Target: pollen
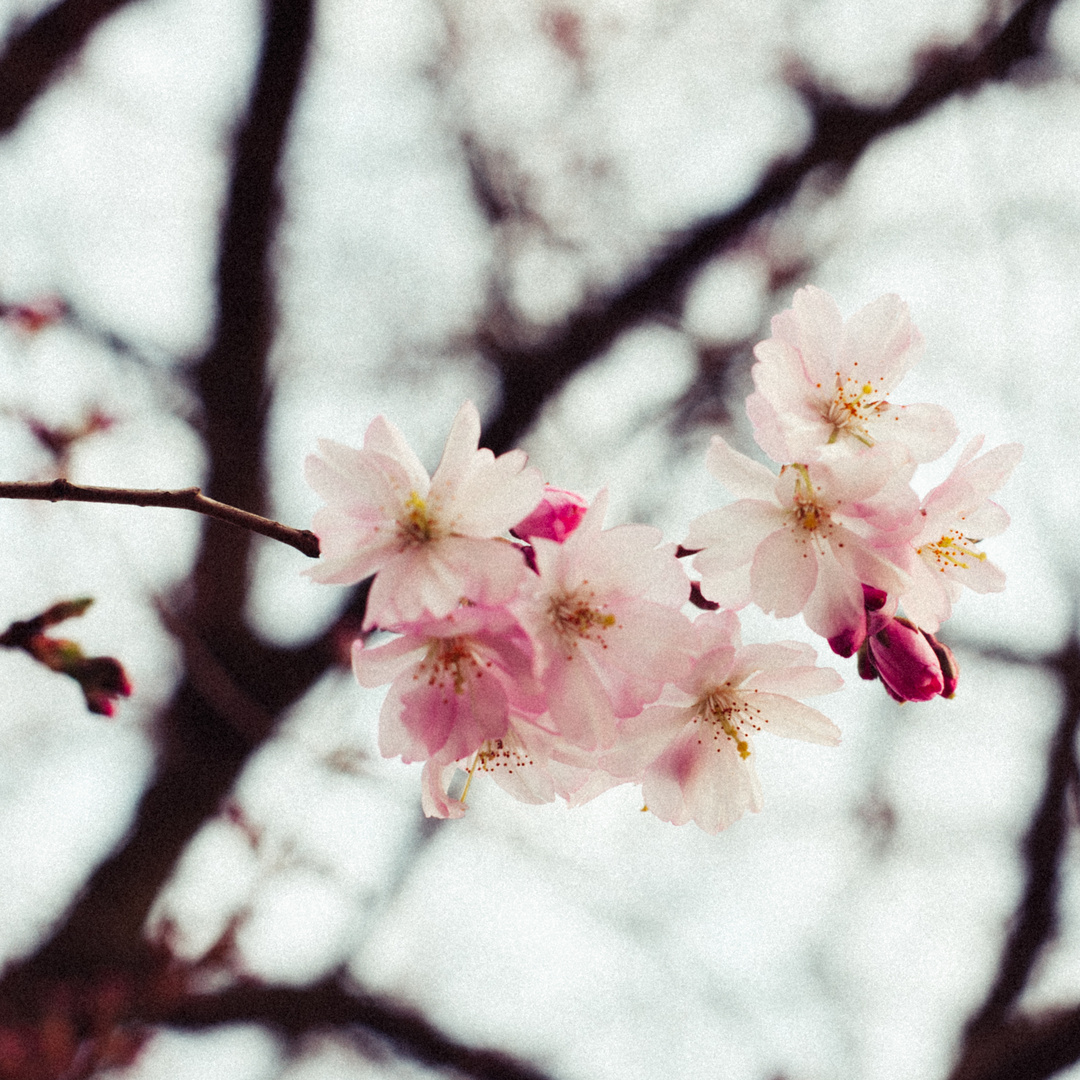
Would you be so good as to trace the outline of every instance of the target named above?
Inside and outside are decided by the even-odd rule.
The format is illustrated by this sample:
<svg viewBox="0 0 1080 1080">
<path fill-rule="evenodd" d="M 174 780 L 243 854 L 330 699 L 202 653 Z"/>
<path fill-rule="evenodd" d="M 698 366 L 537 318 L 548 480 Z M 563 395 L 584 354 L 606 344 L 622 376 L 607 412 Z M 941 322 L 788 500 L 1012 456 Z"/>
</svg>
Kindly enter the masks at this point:
<svg viewBox="0 0 1080 1080">
<path fill-rule="evenodd" d="M 875 396 L 876 392 L 871 382 L 864 382 L 860 385 L 850 386 L 855 380 L 851 377 L 846 380 L 842 379 L 840 372 L 836 372 L 836 387 L 833 397 L 822 403 L 822 419 L 833 428 L 827 443 L 834 444 L 841 435 L 850 437 L 867 446 L 873 446 L 875 442 L 867 425 L 881 416 L 889 407 L 889 401 Z"/>
<path fill-rule="evenodd" d="M 812 534 L 819 534 L 830 530 L 832 525 L 831 519 L 827 508 L 823 506 L 818 494 L 810 478 L 808 468 L 800 463 L 789 466 L 798 472 L 793 493 L 793 519 L 795 525 Z"/>
<path fill-rule="evenodd" d="M 986 553 L 974 550 L 974 546 L 981 541 L 966 536 L 957 530 L 951 530 L 934 543 L 926 544 L 916 549 L 916 553 L 925 559 L 936 564 L 940 572 L 945 573 L 949 568 L 970 569 L 971 561 L 982 562 L 987 558 Z"/>
<path fill-rule="evenodd" d="M 414 678 L 427 674 L 427 685 L 447 689 L 452 686 L 456 696 L 465 693 L 467 683 L 473 678 L 481 678 L 483 674 L 481 664 L 466 638 L 448 638 L 433 641 Z"/>
<path fill-rule="evenodd" d="M 559 636 L 567 640 L 578 639 L 597 641 L 604 647 L 603 632 L 616 625 L 617 620 L 614 615 L 603 610 L 603 605 L 596 602 L 595 594 L 590 591 L 583 595 L 580 591 L 553 597 L 549 605 L 548 617 Z"/>
<path fill-rule="evenodd" d="M 717 744 L 716 751 L 721 752 L 728 743 L 734 743 L 735 749 L 741 759 L 746 760 L 751 756 L 750 735 L 752 731 L 761 731 L 761 710 L 751 704 L 744 694 L 732 691 L 726 685 L 722 688 L 716 688 L 704 696 L 697 704 L 695 720 L 703 721 L 712 728 L 712 737 Z"/>
<path fill-rule="evenodd" d="M 427 542 L 436 538 L 436 525 L 425 499 L 415 491 L 411 491 L 404 505 L 404 512 L 398 519 L 398 529 L 402 542 L 402 551 L 406 547 Z"/>
</svg>

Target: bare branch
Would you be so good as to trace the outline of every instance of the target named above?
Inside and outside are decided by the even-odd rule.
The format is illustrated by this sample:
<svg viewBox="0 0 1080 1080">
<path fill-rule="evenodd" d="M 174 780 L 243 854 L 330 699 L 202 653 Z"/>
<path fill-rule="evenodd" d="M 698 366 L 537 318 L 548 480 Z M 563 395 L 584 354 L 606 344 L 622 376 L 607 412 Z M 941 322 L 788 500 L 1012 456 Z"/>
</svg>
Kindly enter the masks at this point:
<svg viewBox="0 0 1080 1080">
<path fill-rule="evenodd" d="M 497 453 L 510 449 L 533 424 L 543 405 L 570 377 L 608 349 L 619 335 L 648 318 L 677 313 L 691 278 L 710 259 L 738 243 L 752 227 L 789 203 L 810 175 L 824 168 L 842 179 L 871 144 L 888 133 L 913 122 L 955 95 L 968 93 L 987 82 L 1007 78 L 1019 64 L 1041 54 L 1048 18 L 1060 0 L 1024 0 L 1002 26 L 987 25 L 969 41 L 953 49 L 940 49 L 922 59 L 921 70 L 905 94 L 889 106 L 863 105 L 809 86 L 801 91 L 811 114 L 813 129 L 810 139 L 796 157 L 775 163 L 744 201 L 722 213 L 704 218 L 675 238 L 614 295 L 591 300 L 537 346 L 506 347 L 489 336 L 479 346 L 501 376 L 501 405 L 485 430 L 483 443 Z"/>
<path fill-rule="evenodd" d="M 194 995 L 168 1005 L 159 1015 L 145 1019 L 181 1028 L 201 1028 L 233 1022 L 260 1022 L 290 1037 L 327 1029 L 355 1027 L 385 1039 L 401 1055 L 430 1066 L 455 1070 L 458 1074 L 478 1080 L 548 1080 L 545 1074 L 534 1066 L 497 1050 L 479 1049 L 456 1042 L 415 1011 L 374 995 L 348 992 L 334 980 L 306 988 L 286 988 L 245 985 L 215 995 Z"/>
<path fill-rule="evenodd" d="M 42 482 L 0 482 L 0 498 L 48 501 L 71 501 L 184 509 L 219 519 L 246 530 L 257 533 L 291 546 L 311 558 L 319 558 L 320 550 L 317 535 L 307 530 L 298 530 L 280 523 L 204 496 L 198 487 L 171 490 L 137 489 L 76 485 L 63 478 Z"/>
<path fill-rule="evenodd" d="M 987 1060 L 987 1047 L 1016 1041 L 1026 1022 L 1012 1014 L 1028 982 L 1035 964 L 1057 929 L 1057 906 L 1061 868 L 1069 827 L 1069 799 L 1077 773 L 1075 742 L 1080 721 L 1080 641 L 1075 633 L 1057 655 L 1046 659 L 1046 666 L 1059 675 L 1065 697 L 1061 718 L 1049 748 L 1047 774 L 1042 795 L 1021 846 L 1027 873 L 1024 891 L 1013 918 L 999 963 L 998 973 L 983 1005 L 967 1023 L 960 1060 L 953 1078 L 982 1075 L 970 1062 Z M 1070 1028 L 1054 1038 L 1075 1048 L 1066 1064 L 1080 1057 L 1080 1029 L 1074 1019 Z M 1014 1076 L 1020 1074 L 986 1070 L 985 1075 Z M 1034 1072 L 1026 1075 L 1051 1075 Z"/>
<path fill-rule="evenodd" d="M 9 41 L 0 62 L 0 136 L 14 129 L 29 106 L 49 85 L 98 24 L 116 11 L 128 4 L 131 0 L 62 0 L 31 21 Z"/>
<path fill-rule="evenodd" d="M 1050 1011 L 1035 1017 L 1019 1017 L 986 1035 L 974 1048 L 968 1049 L 951 1075 L 951 1080 L 1046 1080 L 1080 1059 L 1080 1006 L 1067 1009 Z"/>
</svg>

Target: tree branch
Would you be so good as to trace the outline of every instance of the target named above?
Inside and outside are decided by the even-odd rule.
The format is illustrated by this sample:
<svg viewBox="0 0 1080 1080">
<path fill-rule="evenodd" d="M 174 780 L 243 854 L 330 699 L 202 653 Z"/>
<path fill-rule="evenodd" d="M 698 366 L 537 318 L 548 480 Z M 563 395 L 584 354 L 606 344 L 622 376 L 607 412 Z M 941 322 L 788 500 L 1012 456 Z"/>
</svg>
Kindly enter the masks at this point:
<svg viewBox="0 0 1080 1080">
<path fill-rule="evenodd" d="M 776 162 L 744 201 L 722 213 L 704 218 L 675 238 L 617 292 L 601 300 L 594 298 L 536 346 L 504 347 L 490 334 L 480 340 L 480 349 L 497 370 L 501 381 L 501 405 L 485 429 L 483 442 L 497 454 L 513 447 L 533 424 L 543 405 L 578 371 L 609 348 L 619 335 L 651 316 L 676 314 L 691 278 L 710 259 L 739 242 L 752 227 L 790 202 L 811 174 L 826 167 L 839 179 L 846 175 L 869 146 L 884 135 L 913 122 L 955 95 L 968 93 L 987 82 L 1007 78 L 1018 64 L 1042 52 L 1046 25 L 1059 0 L 1024 0 L 1001 27 L 989 25 L 957 48 L 936 50 L 922 58 L 921 70 L 904 95 L 889 106 L 864 105 L 814 87 L 804 87 L 801 93 L 811 114 L 812 135 L 797 157 Z"/>
<path fill-rule="evenodd" d="M 127 4 L 131 0 L 63 0 L 45 11 L 9 40 L 0 62 L 0 135 L 7 134 L 16 127 L 28 107 L 48 86 L 99 23 Z"/>
<path fill-rule="evenodd" d="M 1022 844 L 1026 875 L 1024 891 L 1014 915 L 999 962 L 997 976 L 982 1006 L 969 1020 L 954 1078 L 981 1075 L 975 1063 L 993 1060 L 1006 1043 L 1014 1057 L 1026 1037 L 1042 1044 L 1041 1027 L 1033 1020 L 1013 1016 L 1015 1007 L 1028 983 L 1035 964 L 1057 929 L 1057 900 L 1060 887 L 1060 872 L 1069 830 L 1069 796 L 1077 774 L 1075 743 L 1080 721 L 1080 640 L 1074 632 L 1061 651 L 1043 662 L 1059 676 L 1064 696 L 1061 718 L 1049 748 L 1047 772 L 1042 795 Z M 1073 1056 L 1057 1065 L 1057 1069 L 1080 1058 L 1080 1028 L 1075 1019 L 1055 1034 L 1052 1044 L 1060 1048 L 1068 1045 Z M 1021 1075 L 997 1071 L 996 1063 L 984 1075 Z M 1032 1072 L 1031 1076 L 1051 1074 Z"/>
<path fill-rule="evenodd" d="M 184 509 L 222 520 L 240 528 L 266 536 L 290 546 L 311 558 L 319 558 L 320 550 L 317 535 L 307 530 L 298 530 L 280 523 L 204 496 L 198 487 L 170 490 L 136 489 L 75 485 L 62 477 L 51 481 L 39 482 L 0 482 L 0 498 L 58 502 L 71 501 Z"/>
<path fill-rule="evenodd" d="M 233 1022 L 259 1022 L 291 1038 L 311 1031 L 355 1027 L 385 1039 L 398 1054 L 430 1066 L 455 1070 L 458 1074 L 478 1080 L 548 1080 L 547 1076 L 532 1065 L 499 1051 L 479 1049 L 458 1043 L 413 1010 L 375 995 L 348 992 L 335 981 L 330 980 L 307 988 L 269 987 L 248 984 L 214 995 L 192 995 L 169 1005 L 157 1015 L 145 1019 L 176 1027 L 197 1029 Z"/>
</svg>

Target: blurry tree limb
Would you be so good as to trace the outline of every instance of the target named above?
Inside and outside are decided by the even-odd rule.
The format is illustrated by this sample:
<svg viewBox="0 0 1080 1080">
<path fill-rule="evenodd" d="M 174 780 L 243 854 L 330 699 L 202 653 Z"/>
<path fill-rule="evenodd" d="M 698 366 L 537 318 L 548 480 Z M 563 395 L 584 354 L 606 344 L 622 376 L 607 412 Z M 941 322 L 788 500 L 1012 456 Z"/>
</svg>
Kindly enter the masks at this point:
<svg viewBox="0 0 1080 1080">
<path fill-rule="evenodd" d="M 1020 1016 L 984 1033 L 978 1042 L 966 1047 L 963 1056 L 951 1074 L 950 1080 L 1047 1080 L 1080 1059 L 1080 1005 L 1067 1009 L 1049 1011 L 1033 1017 Z"/>
<path fill-rule="evenodd" d="M 140 802 L 131 830 L 121 847 L 94 872 L 74 906 L 37 953 L 9 970 L 0 984 L 0 1007 L 34 1014 L 54 980 L 154 971 L 161 960 L 143 935 L 147 913 L 191 836 L 217 810 L 254 747 L 272 731 L 275 718 L 311 684 L 290 678 L 280 651 L 259 642 L 244 623 L 251 533 L 209 517 L 195 566 L 195 583 L 184 616 L 205 650 L 256 708 L 249 710 L 248 719 L 263 717 L 254 730 L 240 734 L 190 678 L 184 679 L 154 728 L 159 747 L 156 776 Z M 262 461 L 268 393 L 265 365 L 273 333 L 273 284 L 270 265 L 278 208 L 277 171 L 305 65 L 313 27 L 313 0 L 265 0 L 263 39 L 251 97 L 234 139 L 232 168 L 219 243 L 217 283 L 218 316 L 211 345 L 194 369 L 193 388 L 199 399 L 201 425 L 209 461 L 207 492 L 217 502 L 263 509 Z"/>
<path fill-rule="evenodd" d="M 999 1061 L 1015 1057 L 1026 1058 L 1030 1070 L 1036 1060 L 1057 1060 L 1066 1053 L 1052 1072 L 1080 1059 L 1080 1019 L 1074 1015 L 1071 1021 L 1058 1019 L 1048 1028 L 1042 1020 L 1015 1016 L 1014 1010 L 1046 945 L 1052 940 L 1057 928 L 1057 902 L 1070 822 L 1070 797 L 1077 784 L 1076 736 L 1080 722 L 1080 639 L 1075 631 L 1063 648 L 1040 665 L 1058 675 L 1064 699 L 1061 717 L 1049 747 L 1047 771 L 1043 791 L 1022 844 L 1025 878 L 1024 890 L 1011 923 L 994 982 L 984 1002 L 966 1026 L 959 1064 L 953 1074 L 953 1080 L 978 1076 L 1051 1076 L 1051 1072 L 1000 1070 Z"/>
<path fill-rule="evenodd" d="M 811 136 L 798 156 L 775 163 L 745 200 L 723 213 L 704 218 L 676 238 L 617 292 L 590 302 L 538 344 L 519 347 L 503 344 L 490 334 L 480 337 L 479 348 L 496 370 L 501 382 L 501 404 L 485 429 L 484 443 L 498 454 L 513 447 L 535 421 L 543 405 L 573 375 L 608 349 L 619 335 L 648 317 L 677 315 L 690 280 L 708 260 L 739 242 L 752 227 L 790 202 L 811 174 L 827 168 L 837 180 L 845 176 L 870 144 L 885 135 L 915 121 L 954 96 L 972 92 L 984 84 L 1009 77 L 1019 65 L 1043 54 L 1047 23 L 1059 0 L 1023 0 L 1004 23 L 989 22 L 968 41 L 954 48 L 937 48 L 918 59 L 916 76 L 904 94 L 890 105 L 865 105 L 809 84 L 799 88 L 811 118 Z"/>
<path fill-rule="evenodd" d="M 454 1070 L 460 1075 L 481 1080 L 548 1080 L 544 1072 L 503 1052 L 472 1048 L 450 1038 L 417 1012 L 377 996 L 346 991 L 337 981 L 329 980 L 307 988 L 268 987 L 248 984 L 213 995 L 193 995 L 168 1005 L 158 1016 L 147 1018 L 170 1026 L 196 1029 L 232 1022 L 260 1022 L 288 1037 L 330 1029 L 357 1028 L 386 1040 L 398 1054 L 429 1066 Z"/>
<path fill-rule="evenodd" d="M 315 534 L 307 530 L 298 530 L 277 522 L 204 496 L 198 487 L 168 490 L 152 489 L 131 489 L 75 485 L 62 478 L 39 482 L 0 482 L 0 499 L 14 499 L 48 501 L 70 501 L 184 509 L 219 519 L 243 529 L 263 535 L 292 547 L 312 558 L 319 557 L 319 541 Z"/>
<path fill-rule="evenodd" d="M 16 127 L 28 107 L 48 86 L 81 47 L 98 24 L 128 4 L 131 0 L 62 0 L 29 22 L 10 38 L 0 59 L 0 135 L 9 133 Z"/>
</svg>

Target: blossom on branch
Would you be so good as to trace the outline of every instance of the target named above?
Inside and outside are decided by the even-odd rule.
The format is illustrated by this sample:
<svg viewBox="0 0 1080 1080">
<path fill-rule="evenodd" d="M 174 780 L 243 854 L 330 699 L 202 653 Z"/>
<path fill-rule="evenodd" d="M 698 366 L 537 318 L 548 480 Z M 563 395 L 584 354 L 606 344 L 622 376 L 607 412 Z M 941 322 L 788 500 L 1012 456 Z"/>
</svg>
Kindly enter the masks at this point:
<svg viewBox="0 0 1080 1080">
<path fill-rule="evenodd" d="M 745 402 L 759 446 L 778 463 L 815 461 L 827 457 L 833 449 L 840 452 L 887 443 L 899 444 L 916 463 L 935 460 L 950 448 L 958 432 L 950 411 L 935 404 L 893 405 L 886 397 L 921 354 L 923 341 L 911 321 L 907 307 L 896 295 L 881 296 L 845 322 L 833 300 L 822 290 L 809 285 L 795 292 L 792 308 L 772 318 L 772 336 L 754 347 L 757 361 L 751 370 L 756 389 Z"/>
<path fill-rule="evenodd" d="M 911 520 L 918 500 L 906 482 L 911 470 L 888 447 L 825 463 L 794 464 L 783 467 L 779 475 L 733 449 L 719 436 L 714 436 L 706 459 L 709 469 L 739 500 L 692 521 L 685 548 L 700 549 L 693 561 L 704 596 L 734 610 L 751 602 L 783 618 L 802 612 L 808 627 L 829 640 L 843 634 L 864 620 L 864 583 L 889 594 L 906 586 L 905 574 L 873 547 L 870 538 L 877 528 Z"/>
<path fill-rule="evenodd" d="M 542 538 L 561 543 L 578 527 L 588 507 L 586 500 L 576 493 L 545 484 L 542 498 L 539 504 L 526 518 L 519 522 L 510 530 L 511 534 L 523 540 Z"/>
<path fill-rule="evenodd" d="M 475 405 L 466 401 L 455 418 L 437 471 L 430 477 L 398 429 L 380 416 L 369 425 L 361 451 L 326 439 L 319 442 L 319 455 L 308 456 L 305 472 L 309 483 L 328 504 L 315 515 L 313 527 L 322 548 L 321 564 L 308 574 L 318 582 L 350 585 L 376 573 L 368 601 L 366 627 L 389 627 L 428 616 L 441 617 L 453 611 L 463 597 L 475 602 L 498 605 L 517 591 L 526 568 L 519 548 L 498 539 L 533 510 L 541 499 L 543 484 L 538 470 L 526 467 L 526 453 L 516 449 L 496 458 L 489 449 L 479 449 L 480 421 Z"/>
<path fill-rule="evenodd" d="M 505 609 L 465 606 L 440 619 L 426 618 L 400 626 L 401 637 L 372 648 L 357 640 L 352 651 L 353 670 L 361 685 L 373 687 L 391 683 L 380 717 L 379 747 L 385 757 L 401 756 L 406 763 L 439 757 L 450 762 L 474 753 L 486 740 L 503 738 L 508 729 L 512 707 L 537 714 L 544 708 L 533 675 L 533 645 L 513 615 Z"/>
<path fill-rule="evenodd" d="M 1023 454 L 1021 444 L 1005 444 L 979 455 L 984 436 L 977 436 L 968 443 L 950 476 L 927 494 L 905 538 L 903 529 L 882 538 L 879 546 L 902 566 L 911 579 L 900 600 L 907 615 L 923 628 L 934 633 L 951 614 L 952 604 L 960 598 L 964 585 L 979 593 L 1003 591 L 1006 575 L 977 547 L 983 538 L 1000 534 L 1009 525 L 1008 513 L 988 497 L 1002 487 Z"/>
<path fill-rule="evenodd" d="M 741 646 L 737 614 L 727 611 L 700 615 L 693 625 L 695 659 L 688 673 L 666 690 L 663 699 L 623 725 L 617 747 L 601 759 L 603 767 L 621 776 L 643 780 L 643 794 L 647 808 L 665 821 L 681 825 L 693 819 L 705 832 L 715 833 L 727 827 L 748 810 L 759 811 L 762 805 L 760 785 L 753 762 L 752 736 L 766 729 L 783 737 L 831 745 L 840 743 L 839 729 L 820 712 L 794 699 L 833 692 L 842 686 L 842 678 L 832 669 L 817 667 L 813 648 L 796 642 Z"/>
<path fill-rule="evenodd" d="M 602 529 L 607 495 L 601 492 L 575 531 L 561 543 L 541 538 L 534 539 L 537 576 L 514 606 L 536 649 L 536 673 L 544 688 L 546 715 L 536 721 L 579 749 L 590 750 L 612 746 L 620 720 L 637 715 L 645 704 L 657 699 L 665 682 L 677 677 L 686 663 L 685 636 L 690 624 L 680 610 L 689 597 L 689 580 L 675 556 L 675 545 L 662 543 L 661 531 L 647 525 L 625 525 Z"/>
</svg>

